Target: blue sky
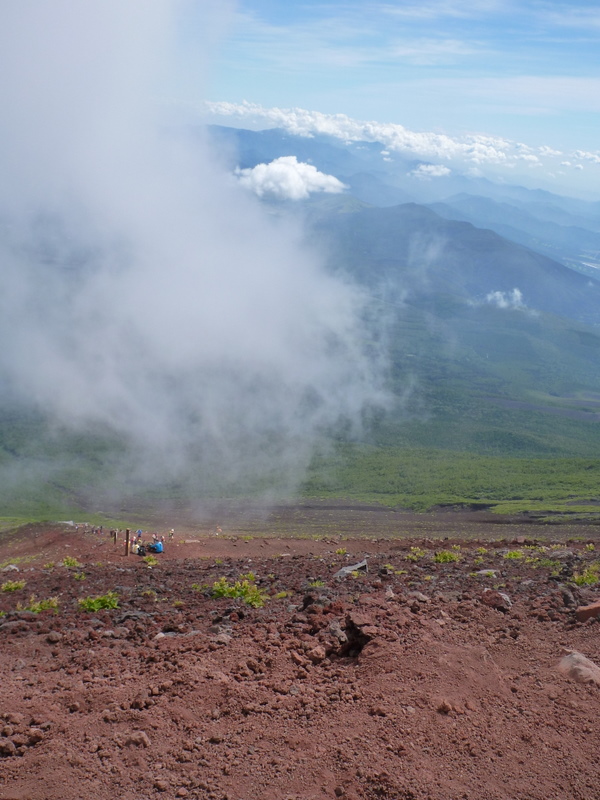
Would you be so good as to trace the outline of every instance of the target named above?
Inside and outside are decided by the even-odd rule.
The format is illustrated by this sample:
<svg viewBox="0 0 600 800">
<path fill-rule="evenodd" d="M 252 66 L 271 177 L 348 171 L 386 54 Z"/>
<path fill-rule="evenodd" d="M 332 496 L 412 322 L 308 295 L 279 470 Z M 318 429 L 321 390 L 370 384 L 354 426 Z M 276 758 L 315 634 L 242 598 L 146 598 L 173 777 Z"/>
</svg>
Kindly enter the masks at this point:
<svg viewBox="0 0 600 800">
<path fill-rule="evenodd" d="M 272 122 L 266 110 L 298 108 L 323 115 L 344 115 L 353 120 L 399 125 L 411 131 L 443 134 L 455 138 L 487 136 L 529 146 L 537 154 L 542 147 L 556 152 L 553 179 L 593 190 L 600 176 L 599 140 L 600 120 L 600 4 L 595 0 L 517 2 L 513 0 L 391 0 L 387 2 L 291 2 L 287 0 L 238 0 L 221 24 L 219 43 L 212 51 L 203 87 L 199 90 L 191 68 L 179 89 L 181 98 L 193 102 L 193 92 L 203 92 L 206 100 L 231 103 L 224 123 L 268 128 Z M 244 101 L 261 107 L 252 119 L 248 112 L 237 120 L 233 108 Z M 197 9 L 195 25 L 188 26 L 189 64 L 193 63 L 194 27 L 202 22 Z"/>
</svg>

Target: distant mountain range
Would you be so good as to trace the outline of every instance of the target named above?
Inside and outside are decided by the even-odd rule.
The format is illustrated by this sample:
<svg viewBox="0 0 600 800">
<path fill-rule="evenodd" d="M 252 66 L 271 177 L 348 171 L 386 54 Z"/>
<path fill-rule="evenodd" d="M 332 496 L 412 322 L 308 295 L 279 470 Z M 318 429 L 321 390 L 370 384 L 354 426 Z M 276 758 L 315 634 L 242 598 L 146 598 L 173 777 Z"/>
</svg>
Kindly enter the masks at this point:
<svg viewBox="0 0 600 800">
<path fill-rule="evenodd" d="M 315 194 L 303 202 L 267 200 L 274 212 L 302 217 L 308 238 L 325 252 L 330 270 L 347 274 L 365 286 L 373 300 L 373 317 L 385 321 L 391 360 L 390 377 L 398 401 L 395 413 L 381 421 L 375 436 L 376 441 L 501 453 L 574 455 L 595 453 L 600 442 L 600 274 L 600 204 L 472 177 L 449 175 L 424 181 L 412 174 L 421 163 L 382 156 L 382 146 L 370 143 L 343 144 L 327 137 L 303 138 L 277 130 L 259 132 L 213 127 L 212 135 L 228 152 L 232 167 L 249 168 L 290 154 L 341 180 L 349 189 L 338 195 Z"/>
<path fill-rule="evenodd" d="M 545 191 L 493 182 L 486 178 L 455 174 L 426 178 L 417 174 L 425 162 L 388 154 L 380 144 L 363 142 L 341 143 L 339 139 L 323 136 L 299 137 L 277 129 L 257 131 L 211 126 L 210 130 L 214 140 L 227 149 L 231 164 L 242 168 L 250 168 L 283 156 L 295 155 L 299 160 L 314 165 L 319 171 L 333 175 L 349 187 L 347 192 L 357 199 L 377 207 L 391 206 L 411 202 L 427 205 L 443 218 L 472 223 L 475 227 L 490 229 L 512 242 L 523 245 L 587 275 L 600 279 L 600 203 L 565 197 Z"/>
</svg>

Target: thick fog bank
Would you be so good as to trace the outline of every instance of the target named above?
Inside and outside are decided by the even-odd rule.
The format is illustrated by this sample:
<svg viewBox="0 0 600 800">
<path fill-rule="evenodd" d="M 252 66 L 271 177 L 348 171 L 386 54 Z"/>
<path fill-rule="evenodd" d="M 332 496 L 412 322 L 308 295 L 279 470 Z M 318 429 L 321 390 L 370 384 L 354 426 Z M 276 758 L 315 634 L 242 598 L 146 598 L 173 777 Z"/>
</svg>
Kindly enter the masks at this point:
<svg viewBox="0 0 600 800">
<path fill-rule="evenodd" d="M 291 486 L 303 474 L 314 440 L 334 425 L 358 423 L 366 406 L 381 401 L 379 360 L 365 347 L 364 299 L 358 289 L 327 274 L 292 224 L 273 219 L 222 169 L 207 141 L 189 140 L 153 100 L 171 59 L 179 4 L 168 2 L 56 2 L 45 4 L 23 0 L 0 5 L 0 170 L 3 176 L 0 193 L 0 376 L 22 404 L 40 409 L 53 420 L 55 433 L 69 430 L 116 433 L 128 466 L 147 480 L 185 477 L 191 470 L 232 482 L 274 477 Z M 221 25 L 218 6 L 206 3 L 206 24 Z"/>
</svg>

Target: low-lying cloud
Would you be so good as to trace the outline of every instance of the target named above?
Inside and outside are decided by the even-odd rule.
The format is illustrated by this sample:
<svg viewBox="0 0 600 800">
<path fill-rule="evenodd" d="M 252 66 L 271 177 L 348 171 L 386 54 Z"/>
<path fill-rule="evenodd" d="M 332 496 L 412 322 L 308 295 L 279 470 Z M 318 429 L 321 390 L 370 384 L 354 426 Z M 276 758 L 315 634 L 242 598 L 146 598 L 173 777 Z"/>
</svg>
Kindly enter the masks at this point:
<svg viewBox="0 0 600 800">
<path fill-rule="evenodd" d="M 334 176 L 320 172 L 313 165 L 298 161 L 295 156 L 285 156 L 278 158 L 267 164 L 261 163 L 252 168 L 237 169 L 236 174 L 242 186 L 251 190 L 260 197 L 269 196 L 280 199 L 300 200 L 308 198 L 311 193 L 342 193 L 347 187 Z"/>
<path fill-rule="evenodd" d="M 518 288 L 515 288 L 511 291 L 494 291 L 487 294 L 485 298 L 486 303 L 493 305 L 501 309 L 526 309 L 522 293 Z"/>
<path fill-rule="evenodd" d="M 439 177 L 444 177 L 450 174 L 451 170 L 447 167 L 443 165 L 421 164 L 409 174 L 417 178 L 424 180 Z"/>
<path fill-rule="evenodd" d="M 278 127 L 294 135 L 310 137 L 319 134 L 334 137 L 347 142 L 374 142 L 383 144 L 382 159 L 389 162 L 392 153 L 426 160 L 443 164 L 447 168 L 468 172 L 474 169 L 486 168 L 493 174 L 505 174 L 512 182 L 516 171 L 525 170 L 528 176 L 532 169 L 551 178 L 555 177 L 552 171 L 561 166 L 580 172 L 591 166 L 600 164 L 600 151 L 576 150 L 570 153 L 562 152 L 546 145 L 532 146 L 505 138 L 477 132 L 456 136 L 430 131 L 413 131 L 400 124 L 375 121 L 356 120 L 344 114 L 330 114 L 299 108 L 267 108 L 252 102 L 235 103 L 219 101 L 206 103 L 207 112 L 216 117 L 237 119 L 248 126 Z M 550 170 L 544 173 L 539 168 Z"/>
<path fill-rule="evenodd" d="M 292 487 L 311 457 L 313 442 L 335 424 L 357 424 L 366 405 L 381 399 L 378 359 L 365 351 L 364 297 L 357 288 L 327 274 L 292 224 L 269 218 L 257 200 L 221 169 L 206 143 L 176 130 L 151 100 L 169 52 L 177 3 L 161 0 L 151 3 L 104 0 L 82 3 L 59 0 L 51 4 L 23 0 L 0 8 L 0 167 L 3 177 L 0 193 L 0 381 L 24 407 L 40 409 L 61 429 L 113 435 L 128 454 L 127 468 L 153 479 L 173 478 L 185 483 L 193 471 L 199 477 L 190 490 L 199 494 L 209 483 L 269 485 L 273 478 Z M 304 164 L 280 163 L 279 185 L 332 188 L 334 182 Z"/>
</svg>

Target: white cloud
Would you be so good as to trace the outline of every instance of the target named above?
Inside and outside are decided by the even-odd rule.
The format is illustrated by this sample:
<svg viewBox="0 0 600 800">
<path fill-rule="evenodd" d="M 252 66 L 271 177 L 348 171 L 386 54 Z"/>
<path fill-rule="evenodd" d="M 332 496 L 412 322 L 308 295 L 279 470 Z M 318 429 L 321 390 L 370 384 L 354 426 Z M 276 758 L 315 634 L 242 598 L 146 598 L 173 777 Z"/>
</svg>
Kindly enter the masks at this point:
<svg viewBox="0 0 600 800">
<path fill-rule="evenodd" d="M 276 159 L 268 164 L 262 163 L 252 168 L 235 170 L 240 182 L 245 187 L 255 192 L 258 196 L 271 195 L 279 198 L 295 200 L 306 199 L 312 192 L 342 193 L 347 187 L 335 177 L 318 171 L 313 165 L 298 161 L 295 156 L 285 156 Z"/>
<path fill-rule="evenodd" d="M 299 108 L 286 109 L 268 108 L 244 101 L 240 104 L 224 102 L 210 102 L 206 104 L 209 112 L 218 116 L 233 116 L 242 119 L 259 120 L 284 129 L 295 135 L 311 137 L 316 134 L 329 135 L 347 141 L 379 142 L 390 152 L 394 151 L 407 153 L 425 158 L 455 159 L 464 160 L 474 163 L 505 163 L 513 144 L 507 140 L 480 134 L 467 135 L 460 139 L 433 132 L 413 132 L 398 124 L 369 121 L 357 121 L 344 114 L 331 115 Z"/>
<path fill-rule="evenodd" d="M 448 167 L 441 165 L 425 164 L 421 164 L 409 174 L 420 179 L 427 179 L 437 177 L 441 177 L 449 175 L 451 171 Z"/>
<path fill-rule="evenodd" d="M 518 288 L 514 288 L 511 292 L 495 291 L 488 293 L 485 298 L 486 302 L 502 309 L 522 309 L 526 308 L 523 298 L 522 292 Z"/>
<path fill-rule="evenodd" d="M 179 3 L 168 0 L 124 3 L 120 0 L 90 2 L 22 0 L 18 3 L 0 3 L 0 103 L 4 113 L 0 134 L 0 218 L 3 227 L 0 242 L 0 387 L 8 386 L 24 403 L 39 409 L 60 428 L 113 432 L 145 478 L 178 478 L 195 494 L 214 478 L 238 486 L 249 478 L 292 485 L 308 463 L 315 438 L 341 417 L 359 422 L 363 404 L 378 396 L 376 368 L 372 354 L 365 354 L 364 306 L 369 301 L 359 289 L 329 274 L 316 254 L 303 244 L 301 232 L 294 224 L 271 216 L 223 170 L 204 137 L 186 139 L 162 123 L 155 101 L 156 84 L 169 68 L 170 37 Z"/>
</svg>

